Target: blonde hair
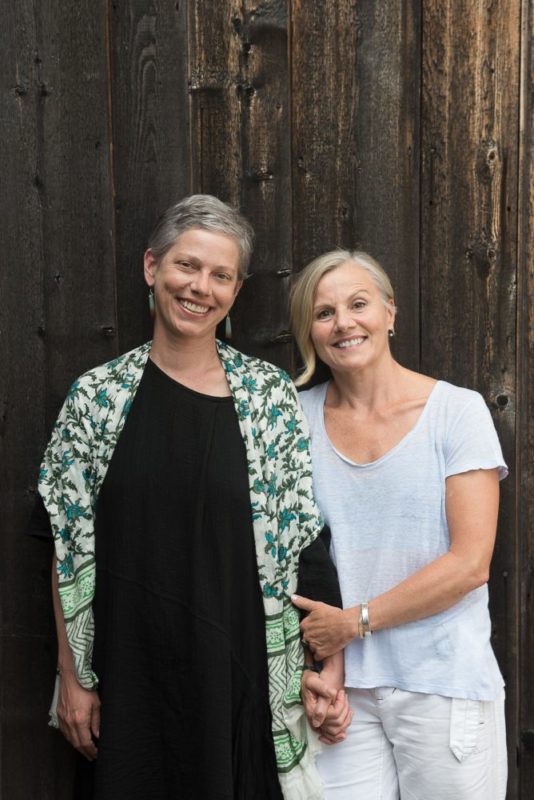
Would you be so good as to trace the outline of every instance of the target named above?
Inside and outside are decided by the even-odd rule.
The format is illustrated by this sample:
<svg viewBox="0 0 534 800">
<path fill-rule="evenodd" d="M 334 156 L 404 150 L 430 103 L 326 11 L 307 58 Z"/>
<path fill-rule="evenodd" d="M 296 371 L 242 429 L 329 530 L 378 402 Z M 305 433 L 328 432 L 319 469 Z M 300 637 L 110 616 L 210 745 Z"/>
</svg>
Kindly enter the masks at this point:
<svg viewBox="0 0 534 800">
<path fill-rule="evenodd" d="M 347 262 L 363 268 L 369 275 L 379 290 L 386 305 L 392 304 L 394 300 L 393 288 L 386 272 L 377 261 L 364 251 L 352 251 L 337 249 L 317 257 L 300 272 L 291 290 L 290 297 L 290 314 L 291 326 L 304 363 L 304 370 L 295 382 L 297 386 L 307 383 L 312 377 L 316 368 L 317 360 L 311 337 L 311 331 L 313 320 L 313 306 L 318 284 L 322 277 Z"/>
</svg>

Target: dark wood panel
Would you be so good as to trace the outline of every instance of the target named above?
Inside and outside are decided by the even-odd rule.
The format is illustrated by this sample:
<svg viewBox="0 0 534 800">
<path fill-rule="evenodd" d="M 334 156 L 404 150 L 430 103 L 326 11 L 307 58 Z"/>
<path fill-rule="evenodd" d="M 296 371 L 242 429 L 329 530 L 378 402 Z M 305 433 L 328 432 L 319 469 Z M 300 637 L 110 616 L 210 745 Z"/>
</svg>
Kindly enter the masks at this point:
<svg viewBox="0 0 534 800">
<path fill-rule="evenodd" d="M 106 0 L 86 0 L 60 8 L 53 0 L 44 0 L 35 6 L 40 33 L 36 51 L 45 100 L 38 120 L 37 145 L 40 155 L 38 182 L 42 211 L 43 249 L 42 255 L 45 302 L 45 342 L 47 355 L 48 403 L 48 422 L 52 421 L 71 381 L 82 371 L 116 354 L 116 342 L 107 334 L 116 327 L 115 308 L 115 282 L 113 257 L 109 122 L 108 117 L 108 70 L 106 36 Z"/>
<path fill-rule="evenodd" d="M 393 281 L 400 311 L 395 353 L 404 364 L 417 368 L 419 361 L 418 240 L 419 212 L 419 86 L 420 34 L 419 3 L 394 0 L 378 3 L 362 3 L 346 0 L 337 4 L 296 2 L 292 4 L 292 96 L 294 249 L 295 270 L 301 269 L 311 258 L 337 246 L 367 250 L 385 266 Z"/>
<path fill-rule="evenodd" d="M 0 167 L 2 177 L 0 243 L 1 259 L 0 278 L 0 494 L 2 498 L 0 572 L 0 592 L 2 611 L 0 647 L 0 737 L 1 744 L 0 797 L 33 797 L 36 783 L 42 786 L 41 796 L 46 800 L 52 799 L 53 772 L 46 712 L 46 701 L 39 691 L 47 684 L 51 694 L 54 667 L 43 647 L 51 644 L 51 609 L 45 598 L 43 574 L 50 562 L 50 552 L 24 539 L 23 530 L 32 506 L 39 458 L 46 436 L 44 413 L 46 398 L 45 353 L 43 338 L 44 310 L 42 271 L 42 203 L 38 183 L 40 156 L 36 133 L 45 102 L 36 50 L 39 33 L 32 2 L 12 2 L 3 6 L 3 24 L 0 33 L 0 128 L 2 132 Z M 43 763 L 27 765 L 28 743 L 32 742 Z M 31 668 L 38 672 L 37 681 L 26 696 L 21 690 L 27 683 Z M 18 657 L 19 670 L 12 670 L 12 659 Z"/>
<path fill-rule="evenodd" d="M 2 776 L 0 796 L 6 800 L 72 800 L 72 785 L 74 769 L 74 752 L 61 735 L 47 726 L 56 657 L 55 650 L 48 641 L 36 636 L 3 636 L 0 641 L 2 652 L 2 691 L 6 701 L 2 709 Z"/>
<path fill-rule="evenodd" d="M 519 5 L 511 1 L 491 5 L 466 3 L 449 4 L 445 14 L 443 4 L 434 0 L 423 1 L 422 220 L 421 240 L 422 332 L 422 368 L 431 374 L 480 391 L 491 408 L 508 464 L 514 464 L 514 432 L 516 408 L 515 356 L 517 177 L 517 121 L 519 74 Z M 518 619 L 517 592 L 517 539 L 514 510 L 515 475 L 503 482 L 499 531 L 490 584 L 494 647 L 507 683 L 510 760 L 509 797 L 517 797 L 516 747 L 518 690 L 517 681 Z"/>
<path fill-rule="evenodd" d="M 191 78 L 192 182 L 193 190 L 214 195 L 238 208 L 241 202 L 242 156 L 241 113 L 241 63 L 243 57 L 241 31 L 242 24 L 241 3 L 236 0 L 221 0 L 215 4 L 207 0 L 190 0 L 189 20 L 190 70 Z"/>
<path fill-rule="evenodd" d="M 291 369 L 292 345 L 288 332 L 287 294 L 291 271 L 291 208 L 289 106 L 288 31 L 287 4 L 247 0 L 242 5 L 242 15 L 239 22 L 233 22 L 241 41 L 239 96 L 241 107 L 242 161 L 241 204 L 256 233 L 256 238 L 250 279 L 245 283 L 232 314 L 235 344 L 250 353 L 274 362 L 287 369 Z"/>
<path fill-rule="evenodd" d="M 520 733 L 518 753 L 519 761 L 519 797 L 524 800 L 532 796 L 534 785 L 534 685 L 532 678 L 534 657 L 534 391 L 534 257 L 534 2 L 525 0 L 522 4 L 522 41 L 521 100 L 520 115 L 521 125 L 519 171 L 518 267 L 517 381 L 518 385 L 518 411 L 516 431 L 516 464 L 519 488 L 516 498 L 516 503 L 520 537 L 518 588 L 519 592 L 521 641 L 519 665 L 520 694 L 518 698 Z"/>
<path fill-rule="evenodd" d="M 187 0 L 129 0 L 110 5 L 111 112 L 112 120 L 114 192 L 115 196 L 115 245 L 117 276 L 117 296 L 120 351 L 124 352 L 149 338 L 152 326 L 148 310 L 147 291 L 143 277 L 143 255 L 148 237 L 159 215 L 168 207 L 190 192 L 190 130 L 187 55 Z"/>
<path fill-rule="evenodd" d="M 60 8 L 49 0 L 7 0 L 0 37 L 2 154 L 0 309 L 0 438 L 2 654 L 0 663 L 1 797 L 68 800 L 71 783 L 71 749 L 45 725 L 55 659 L 48 577 L 50 555 L 46 546 L 21 537 L 35 493 L 36 470 L 49 427 L 71 379 L 83 370 L 141 342 L 150 332 L 141 260 L 148 233 L 161 210 L 190 191 L 208 191 L 242 208 L 258 232 L 251 279 L 243 290 L 233 314 L 236 346 L 290 368 L 292 347 L 285 340 L 287 286 L 291 273 L 332 246 L 362 247 L 380 259 L 393 278 L 399 309 L 395 350 L 401 362 L 481 391 L 491 408 L 513 475 L 502 484 L 502 511 L 491 583 L 494 646 L 507 681 L 507 711 L 510 747 L 509 800 L 530 800 L 534 783 L 534 690 L 530 677 L 534 655 L 534 466 L 534 366 L 532 360 L 534 281 L 534 8 L 532 0 L 506 0 L 490 3 L 385 0 L 381 3 L 269 0 L 131 0 L 121 3 L 83 1 Z"/>
<path fill-rule="evenodd" d="M 2 594 L 2 761 L 1 792 L 3 797 L 60 800 L 69 796 L 69 765 L 72 755 L 47 725 L 56 658 L 50 597 L 51 548 L 31 540 L 23 533 L 34 499 L 38 466 L 50 425 L 70 381 L 83 369 L 112 353 L 102 330 L 113 318 L 110 221 L 110 192 L 106 109 L 107 83 L 103 8 L 98 4 L 81 3 L 60 10 L 55 3 L 24 1 L 5 4 L 2 31 L 2 173 L 4 182 L 2 196 L 2 331 L 1 467 L 3 536 L 0 562 Z M 65 781 L 56 781 L 60 755 Z"/>
</svg>

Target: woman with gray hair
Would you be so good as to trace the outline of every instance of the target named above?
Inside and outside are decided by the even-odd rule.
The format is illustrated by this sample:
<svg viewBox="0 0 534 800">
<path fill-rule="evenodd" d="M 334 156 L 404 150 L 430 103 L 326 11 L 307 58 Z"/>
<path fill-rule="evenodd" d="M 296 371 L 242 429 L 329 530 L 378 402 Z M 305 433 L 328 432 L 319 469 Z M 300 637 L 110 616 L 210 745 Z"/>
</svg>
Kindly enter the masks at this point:
<svg viewBox="0 0 534 800">
<path fill-rule="evenodd" d="M 491 647 L 487 581 L 496 532 L 500 479 L 508 473 L 489 411 L 480 394 L 403 368 L 394 358 L 389 347 L 395 328 L 396 311 L 390 279 L 376 261 L 363 252 L 333 251 L 316 259 L 299 274 L 292 295 L 292 323 L 304 362 L 304 371 L 297 384 L 310 380 L 319 361 L 330 370 L 330 380 L 300 394 L 311 432 L 314 493 L 332 535 L 332 554 L 338 569 L 344 610 L 295 596 L 295 606 L 310 613 L 301 624 L 303 635 L 317 660 L 345 651 L 345 683 L 354 714 L 345 741 L 318 757 L 328 800 L 430 800 L 504 800 L 506 789 L 506 755 L 503 680 Z"/>
<path fill-rule="evenodd" d="M 342 657 L 327 659 L 321 678 L 305 668 L 297 614 L 289 599 L 298 582 L 327 603 L 339 603 L 337 580 L 320 537 L 322 521 L 313 500 L 307 434 L 291 380 L 278 368 L 244 355 L 216 339 L 216 327 L 228 315 L 246 275 L 252 247 L 252 229 L 241 215 L 214 197 L 195 194 L 167 210 L 156 227 L 144 257 L 144 273 L 154 320 L 153 341 L 86 373 L 73 384 L 55 426 L 42 464 L 39 486 L 55 541 L 53 592 L 59 645 L 57 699 L 51 718 L 85 758 L 96 761 L 94 800 L 186 800 L 279 800 L 309 800 L 323 795 L 313 764 L 314 736 L 309 737 L 299 693 L 319 704 L 318 724 L 324 739 L 337 742 L 351 716 L 342 689 Z"/>
</svg>

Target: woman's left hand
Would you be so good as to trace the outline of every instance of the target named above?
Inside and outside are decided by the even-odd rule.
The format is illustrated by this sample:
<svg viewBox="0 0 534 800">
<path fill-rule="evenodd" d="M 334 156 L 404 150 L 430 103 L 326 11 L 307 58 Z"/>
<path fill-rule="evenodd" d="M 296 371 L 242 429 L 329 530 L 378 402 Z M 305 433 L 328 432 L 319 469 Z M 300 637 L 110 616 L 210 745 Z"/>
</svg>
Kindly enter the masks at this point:
<svg viewBox="0 0 534 800">
<path fill-rule="evenodd" d="M 301 694 L 306 714 L 311 726 L 318 732 L 320 741 L 329 745 L 335 744 L 346 739 L 346 731 L 352 720 L 352 710 L 349 705 L 347 696 L 343 688 L 338 688 L 326 670 L 320 674 L 309 670 L 304 670 L 301 681 Z"/>
<path fill-rule="evenodd" d="M 346 609 L 341 609 L 319 602 L 310 600 L 293 594 L 291 600 L 297 608 L 309 612 L 300 625 L 303 639 L 307 644 L 317 661 L 321 661 L 345 648 L 348 643 L 357 636 L 357 618 L 356 609 L 352 608 Z"/>
</svg>

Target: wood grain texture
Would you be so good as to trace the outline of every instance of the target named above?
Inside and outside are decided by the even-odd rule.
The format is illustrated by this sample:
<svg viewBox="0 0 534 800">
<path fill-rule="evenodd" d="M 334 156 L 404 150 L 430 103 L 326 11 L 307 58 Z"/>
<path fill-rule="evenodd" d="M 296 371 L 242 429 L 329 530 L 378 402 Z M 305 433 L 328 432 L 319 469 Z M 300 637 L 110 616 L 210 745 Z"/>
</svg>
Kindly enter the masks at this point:
<svg viewBox="0 0 534 800">
<path fill-rule="evenodd" d="M 419 207 L 419 88 L 420 26 L 419 3 L 394 0 L 378 3 L 361 3 L 345 0 L 337 4 L 296 2 L 292 4 L 292 115 L 293 149 L 294 260 L 297 271 L 318 254 L 338 246 L 366 250 L 383 264 L 391 277 L 400 311 L 394 352 L 402 363 L 417 369 L 419 361 L 419 299 L 418 295 Z"/>
<path fill-rule="evenodd" d="M 80 3 L 60 10 L 54 2 L 22 2 L 4 4 L 1 39 L 2 79 L 2 190 L 1 351 L 0 448 L 3 534 L 1 538 L 0 575 L 2 607 L 1 708 L 2 770 L 0 780 L 0 796 L 16 800 L 37 797 L 47 800 L 66 800 L 70 796 L 69 771 L 73 754 L 47 726 L 56 660 L 50 592 L 51 549 L 23 535 L 34 500 L 38 466 L 52 420 L 69 384 L 76 374 L 112 353 L 101 331 L 113 309 L 113 281 L 109 279 L 111 241 L 109 227 L 111 197 L 107 156 L 107 127 L 105 97 L 107 83 L 102 10 L 98 3 Z M 65 780 L 56 781 L 60 757 Z"/>
<path fill-rule="evenodd" d="M 424 0 L 423 8 L 421 288 L 422 294 L 422 369 L 436 376 L 480 391 L 491 409 L 508 464 L 514 463 L 514 430 L 516 414 L 515 333 L 516 295 L 517 154 L 519 85 L 519 5 L 512 1 L 497 3 L 446 3 Z M 502 484 L 500 524 L 490 586 L 493 627 L 493 644 L 507 684 L 509 751 L 515 752 L 517 733 L 518 676 L 516 655 L 519 645 L 517 593 L 517 535 L 514 510 L 515 479 L 512 475 Z M 513 757 L 510 762 L 509 797 L 517 797 L 517 773 Z"/>
<path fill-rule="evenodd" d="M 518 749 L 519 771 L 519 797 L 523 800 L 532 796 L 534 784 L 534 688 L 532 677 L 534 658 L 534 413 L 534 267 L 534 3 L 530 0 L 524 0 L 522 6 L 520 139 L 519 164 L 518 265 L 517 385 L 518 391 L 516 437 L 516 471 L 519 489 L 516 496 L 517 517 L 520 539 L 518 583 L 521 642 L 519 664 L 519 736 Z"/>
<path fill-rule="evenodd" d="M 291 271 L 291 201 L 289 113 L 288 22 L 287 3 L 268 0 L 261 2 L 248 0 L 242 4 L 242 15 L 239 24 L 234 20 L 241 42 L 239 99 L 241 107 L 242 163 L 241 203 L 254 228 L 256 236 L 250 277 L 245 283 L 232 314 L 235 346 L 290 369 L 293 349 L 288 331 L 287 294 Z"/>
<path fill-rule="evenodd" d="M 84 370 L 117 354 L 116 342 L 108 336 L 108 329 L 116 328 L 115 285 L 112 234 L 112 195 L 107 91 L 108 87 L 105 2 L 86 0 L 60 9 L 54 1 L 44 0 L 36 5 L 43 37 L 37 46 L 44 97 L 37 138 L 41 155 L 38 182 L 42 205 L 43 250 L 42 254 L 48 391 L 47 421 L 51 425 L 70 382 Z"/>
<path fill-rule="evenodd" d="M 9 3 L 3 7 L 4 24 L 0 33 L 0 126 L 2 133 L 0 167 L 2 178 L 0 240 L 1 244 L 0 295 L 0 492 L 2 499 L 0 573 L 0 597 L 2 616 L 0 643 L 0 737 L 2 760 L 0 772 L 0 796 L 16 800 L 37 795 L 52 800 L 54 740 L 46 729 L 46 712 L 53 681 L 52 616 L 44 571 L 50 562 L 50 552 L 35 546 L 22 535 L 33 503 L 38 461 L 46 436 L 44 409 L 46 402 L 46 356 L 42 333 L 44 329 L 44 302 L 42 272 L 42 200 L 37 180 L 42 152 L 35 136 L 45 101 L 36 50 L 39 31 L 32 2 Z M 26 756 L 30 741 L 37 761 L 29 771 Z M 66 800 L 64 793 L 57 797 Z"/>
<path fill-rule="evenodd" d="M 240 35 L 242 22 L 241 3 L 236 0 L 221 0 L 215 4 L 207 0 L 189 0 L 191 120 L 192 140 L 192 187 L 194 191 L 212 194 L 236 207 L 240 206 L 241 199 L 242 157 L 241 117 L 241 78 L 242 40 Z"/>
<path fill-rule="evenodd" d="M 143 276 L 143 256 L 150 233 L 161 213 L 190 192 L 190 119 L 189 115 L 187 3 L 168 0 L 130 0 L 109 5 L 109 56 L 111 73 L 110 112 L 113 141 L 114 208 L 115 212 L 114 229 L 117 279 L 118 331 L 119 350 L 123 353 L 150 337 L 152 325 L 148 310 L 147 292 Z"/>
<path fill-rule="evenodd" d="M 159 213 L 191 191 L 211 192 L 243 210 L 258 233 L 251 273 L 233 311 L 234 344 L 291 370 L 294 350 L 287 335 L 286 299 L 291 277 L 313 257 L 337 245 L 366 249 L 386 266 L 396 289 L 399 310 L 395 354 L 403 364 L 481 391 L 492 412 L 512 474 L 502 485 L 502 512 L 490 587 L 495 649 L 506 679 L 510 775 L 508 800 L 531 800 L 534 783 L 534 467 L 534 109 L 534 0 L 383 0 L 376 2 L 308 0 L 89 0 L 63 5 L 48 0 L 6 0 L 0 32 L 2 266 L 0 273 L 0 492 L 3 500 L 0 569 L 2 616 L 0 668 L 0 796 L 13 800 L 71 800 L 72 750 L 45 726 L 55 657 L 48 577 L 50 555 L 45 545 L 24 539 L 22 533 L 34 499 L 37 466 L 52 422 L 70 381 L 81 371 L 141 342 L 151 333 L 141 263 L 147 237 Z"/>
</svg>

